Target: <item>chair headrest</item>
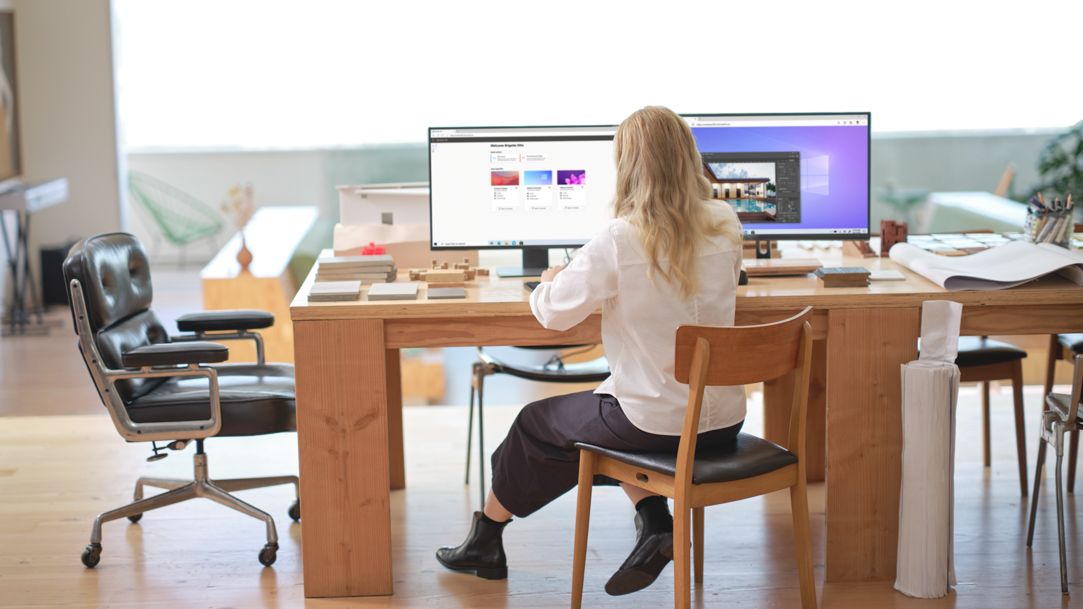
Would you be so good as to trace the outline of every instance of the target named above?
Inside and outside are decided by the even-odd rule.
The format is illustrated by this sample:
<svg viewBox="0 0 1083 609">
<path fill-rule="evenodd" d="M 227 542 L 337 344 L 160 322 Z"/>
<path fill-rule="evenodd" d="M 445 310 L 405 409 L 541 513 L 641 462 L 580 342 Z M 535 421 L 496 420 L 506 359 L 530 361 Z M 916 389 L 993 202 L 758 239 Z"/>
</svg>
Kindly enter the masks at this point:
<svg viewBox="0 0 1083 609">
<path fill-rule="evenodd" d="M 140 241 L 132 235 L 125 233 L 110 233 L 94 236 L 80 241 L 71 249 L 64 263 L 64 278 L 67 285 L 74 279 L 79 280 L 87 306 L 90 325 L 95 332 L 150 307 L 153 297 L 148 259 Z M 67 295 L 71 306 L 70 289 Z"/>
</svg>

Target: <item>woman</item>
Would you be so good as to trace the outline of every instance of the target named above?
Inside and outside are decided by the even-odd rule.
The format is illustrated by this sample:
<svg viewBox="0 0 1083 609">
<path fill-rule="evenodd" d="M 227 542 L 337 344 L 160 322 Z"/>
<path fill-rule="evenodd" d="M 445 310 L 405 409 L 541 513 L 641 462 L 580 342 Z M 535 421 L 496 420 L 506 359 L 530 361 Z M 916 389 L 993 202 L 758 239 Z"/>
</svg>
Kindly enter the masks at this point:
<svg viewBox="0 0 1083 609">
<path fill-rule="evenodd" d="M 701 158 L 690 128 L 676 113 L 662 107 L 647 107 L 632 114 L 620 126 L 614 139 L 617 178 L 613 220 L 580 250 L 569 266 L 548 269 L 530 299 L 531 309 L 543 327 L 562 331 L 573 327 L 602 306 L 602 340 L 613 374 L 594 391 L 554 397 L 526 405 L 492 458 L 493 481 L 483 512 L 476 512 L 469 536 L 461 546 L 437 550 L 437 560 L 450 570 L 472 572 L 486 579 L 504 579 L 508 574 L 501 533 L 512 516 L 525 517 L 577 486 L 580 451 L 573 445 L 578 441 L 623 450 L 677 452 L 689 388 L 674 379 L 674 333 L 680 324 L 730 326 L 734 323 L 735 292 L 741 265 L 741 228 L 734 211 L 727 204 L 710 201 L 710 186 L 703 174 Z M 630 555 L 605 586 L 612 595 L 626 594 L 649 586 L 672 557 L 672 518 L 665 498 L 624 483 L 620 484 L 636 508 L 637 541 Z M 733 442 L 745 417 L 745 396 L 741 387 L 709 387 L 704 394 L 698 446 L 707 447 Z M 614 484 L 614 480 L 599 476 L 594 484 Z"/>
</svg>

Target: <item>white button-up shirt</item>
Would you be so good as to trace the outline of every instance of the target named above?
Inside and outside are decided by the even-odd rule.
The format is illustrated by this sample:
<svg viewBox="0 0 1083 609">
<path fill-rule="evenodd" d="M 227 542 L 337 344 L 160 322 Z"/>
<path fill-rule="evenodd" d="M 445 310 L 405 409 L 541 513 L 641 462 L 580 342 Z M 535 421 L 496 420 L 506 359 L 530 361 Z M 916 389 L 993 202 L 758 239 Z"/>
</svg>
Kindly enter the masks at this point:
<svg viewBox="0 0 1083 609">
<path fill-rule="evenodd" d="M 700 250 L 698 269 L 699 293 L 681 301 L 678 286 L 657 275 L 653 284 L 647 273 L 648 265 L 635 229 L 622 219 L 614 219 L 578 252 L 573 261 L 551 282 L 542 282 L 529 296 L 534 315 L 545 328 L 563 331 L 579 324 L 602 305 L 602 341 L 613 374 L 594 391 L 616 397 L 629 421 L 645 432 L 660 435 L 680 435 L 689 395 L 688 385 L 677 382 L 674 376 L 675 331 L 682 324 L 729 326 L 734 325 L 735 295 L 742 259 L 741 249 L 722 237 L 712 237 Z M 708 387 L 705 391 L 699 427 L 700 433 L 732 426 L 745 418 L 745 395 L 742 387 Z M 736 220 L 736 213 L 727 205 L 712 204 L 713 209 Z"/>
</svg>

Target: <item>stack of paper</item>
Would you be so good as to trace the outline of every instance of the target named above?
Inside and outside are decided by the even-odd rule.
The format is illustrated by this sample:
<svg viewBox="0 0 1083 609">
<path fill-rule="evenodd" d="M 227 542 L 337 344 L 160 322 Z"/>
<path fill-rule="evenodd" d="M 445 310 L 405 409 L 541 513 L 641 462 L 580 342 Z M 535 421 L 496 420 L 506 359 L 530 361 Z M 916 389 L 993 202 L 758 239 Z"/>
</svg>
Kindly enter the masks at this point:
<svg viewBox="0 0 1083 609">
<path fill-rule="evenodd" d="M 902 365 L 902 477 L 900 489 L 899 527 L 896 589 L 909 596 L 921 598 L 937 598 L 947 595 L 951 586 L 956 584 L 953 560 L 954 463 L 955 417 L 960 373 L 954 362 L 957 353 L 962 304 L 945 301 L 926 301 L 923 305 L 921 324 L 921 346 L 919 360 Z"/>
<path fill-rule="evenodd" d="M 358 299 L 362 283 L 360 280 L 350 280 L 348 281 L 326 281 L 313 283 L 312 287 L 309 293 L 308 302 L 315 302 L 354 301 Z"/>
<path fill-rule="evenodd" d="M 318 259 L 316 282 L 332 282 L 358 280 L 364 285 L 394 281 L 397 275 L 394 261 L 390 255 L 370 255 L 363 256 L 322 257 Z"/>
<path fill-rule="evenodd" d="M 372 301 L 389 300 L 416 300 L 418 289 L 418 282 L 411 282 L 409 283 L 392 283 L 374 284 L 370 289 L 368 295 L 368 300 Z"/>
</svg>

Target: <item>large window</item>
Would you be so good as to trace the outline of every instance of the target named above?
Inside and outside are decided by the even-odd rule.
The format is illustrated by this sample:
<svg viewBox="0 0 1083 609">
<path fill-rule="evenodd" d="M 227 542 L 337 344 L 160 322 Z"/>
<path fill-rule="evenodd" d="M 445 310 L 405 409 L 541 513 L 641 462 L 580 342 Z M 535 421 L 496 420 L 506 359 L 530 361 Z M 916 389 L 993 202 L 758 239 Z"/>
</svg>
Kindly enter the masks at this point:
<svg viewBox="0 0 1083 609">
<path fill-rule="evenodd" d="M 865 2 L 695 3 L 550 1 L 545 3 L 371 2 L 356 0 L 115 0 L 121 117 L 128 149 L 292 149 L 425 141 L 426 127 L 440 125 L 613 124 L 641 105 L 662 104 L 684 113 L 872 111 L 875 131 L 994 129 L 1062 127 L 1082 119 L 1071 60 L 1071 41 L 1056 25 L 1083 23 L 1083 3 L 1031 2 L 1011 10 L 986 10 L 972 3 L 913 2 L 878 5 Z M 734 27 L 743 23 L 767 27 Z"/>
</svg>

